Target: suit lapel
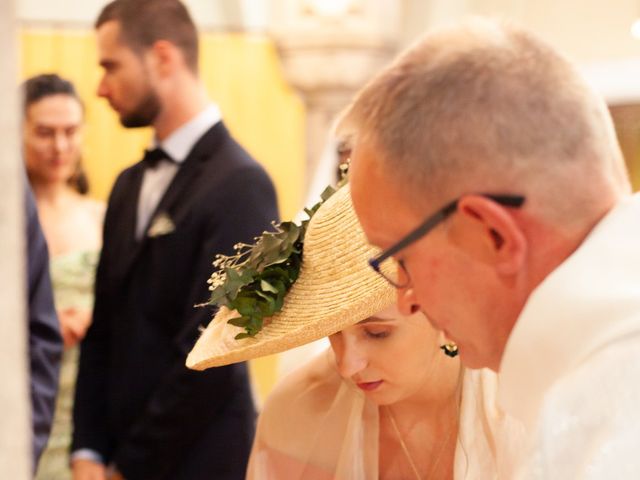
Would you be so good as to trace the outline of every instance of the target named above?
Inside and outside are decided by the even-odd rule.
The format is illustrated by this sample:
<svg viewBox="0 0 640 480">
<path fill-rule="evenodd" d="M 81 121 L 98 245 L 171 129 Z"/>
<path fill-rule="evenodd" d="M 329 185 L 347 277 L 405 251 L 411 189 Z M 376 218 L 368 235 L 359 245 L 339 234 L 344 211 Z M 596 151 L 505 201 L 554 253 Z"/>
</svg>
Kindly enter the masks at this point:
<svg viewBox="0 0 640 480">
<path fill-rule="evenodd" d="M 148 238 L 148 231 L 154 220 L 160 214 L 167 214 L 177 226 L 189 208 L 180 208 L 189 206 L 185 200 L 189 195 L 194 184 L 194 180 L 198 177 L 205 163 L 212 159 L 226 133 L 226 127 L 219 121 L 198 140 L 179 169 L 159 203 L 151 218 L 150 223 L 145 230 L 145 238 Z"/>
<path fill-rule="evenodd" d="M 144 231 L 144 237 L 139 241 L 135 240 L 135 228 L 137 216 L 137 205 L 144 167 L 142 167 L 137 182 L 135 201 L 132 202 L 133 223 L 127 219 L 129 225 L 133 226 L 130 232 L 131 245 L 129 261 L 126 266 L 126 272 L 132 267 L 136 260 L 149 242 L 149 230 L 160 215 L 167 216 L 177 228 L 189 209 L 186 199 L 192 191 L 191 189 L 199 175 L 206 161 L 212 161 L 223 139 L 229 135 L 223 122 L 219 122 L 207 131 L 194 146 L 178 170 L 161 199 Z"/>
<path fill-rule="evenodd" d="M 120 259 L 118 267 L 119 272 L 119 276 L 124 276 L 130 268 L 137 255 L 140 244 L 135 237 L 137 217 L 137 208 L 144 171 L 144 166 L 140 163 L 134 166 L 131 173 L 131 177 L 128 184 L 124 186 L 125 191 L 123 205 L 118 209 L 120 218 L 116 225 L 121 227 L 115 232 L 110 236 L 117 238 L 121 246 L 118 255 Z"/>
</svg>

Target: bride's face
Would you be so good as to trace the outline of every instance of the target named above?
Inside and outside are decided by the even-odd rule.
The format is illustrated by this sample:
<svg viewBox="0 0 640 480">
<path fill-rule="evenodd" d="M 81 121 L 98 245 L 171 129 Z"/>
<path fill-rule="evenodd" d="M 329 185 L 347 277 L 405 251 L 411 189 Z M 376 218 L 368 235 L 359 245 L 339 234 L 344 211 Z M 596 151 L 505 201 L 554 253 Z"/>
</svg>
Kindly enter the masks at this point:
<svg viewBox="0 0 640 480">
<path fill-rule="evenodd" d="M 445 356 L 439 348 L 440 336 L 430 325 L 426 318 L 420 313 L 407 317 L 401 315 L 395 306 L 329 337 L 335 355 L 338 371 L 344 379 L 352 382 L 372 400 L 379 405 L 389 405 L 438 388 L 436 383 L 439 376 L 436 371 L 443 362 L 458 361 Z"/>
</svg>

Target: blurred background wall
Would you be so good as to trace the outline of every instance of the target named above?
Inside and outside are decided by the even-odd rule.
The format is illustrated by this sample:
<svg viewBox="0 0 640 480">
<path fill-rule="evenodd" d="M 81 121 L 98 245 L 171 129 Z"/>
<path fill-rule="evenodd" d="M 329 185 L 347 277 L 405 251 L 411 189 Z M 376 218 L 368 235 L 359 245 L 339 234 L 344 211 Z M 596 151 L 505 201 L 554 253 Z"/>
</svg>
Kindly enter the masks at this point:
<svg viewBox="0 0 640 480">
<path fill-rule="evenodd" d="M 640 186 L 640 42 L 631 33 L 631 25 L 640 15 L 640 0 L 394 0 L 185 0 L 201 30 L 201 62 L 203 78 L 212 98 L 219 104 L 231 132 L 263 164 L 275 180 L 282 218 L 292 218 L 335 174 L 335 145 L 329 133 L 333 121 L 353 93 L 386 61 L 428 29 L 473 15 L 489 15 L 512 19 L 531 28 L 575 61 L 595 88 L 607 98 L 636 189 Z M 94 96 L 100 71 L 96 64 L 96 50 L 92 24 L 106 0 L 16 0 L 20 43 L 20 79 L 37 73 L 56 72 L 73 80 L 86 104 L 85 163 L 94 196 L 105 200 L 117 173 L 140 158 L 142 149 L 150 143 L 150 130 L 124 130 L 106 102 Z M 261 395 L 269 391 L 277 375 L 279 361 L 287 370 L 301 362 L 310 354 L 308 349 L 280 360 L 275 357 L 252 362 L 252 371 Z"/>
</svg>

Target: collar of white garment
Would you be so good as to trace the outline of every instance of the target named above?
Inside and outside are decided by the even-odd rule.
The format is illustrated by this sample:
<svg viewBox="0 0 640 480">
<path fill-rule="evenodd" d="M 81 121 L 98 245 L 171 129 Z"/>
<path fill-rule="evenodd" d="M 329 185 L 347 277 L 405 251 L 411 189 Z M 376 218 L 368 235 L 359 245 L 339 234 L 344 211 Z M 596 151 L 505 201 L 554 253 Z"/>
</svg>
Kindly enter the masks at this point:
<svg viewBox="0 0 640 480">
<path fill-rule="evenodd" d="M 209 104 L 204 110 L 169 135 L 164 141 L 160 143 L 161 148 L 178 164 L 182 164 L 198 140 L 214 125 L 222 119 L 219 107 L 215 104 Z M 158 141 L 154 141 L 154 147 L 158 145 Z"/>
<path fill-rule="evenodd" d="M 504 409 L 531 427 L 535 422 L 545 394 L 557 380 L 570 372 L 610 342 L 627 337 L 633 332 L 640 332 L 640 215 L 640 193 L 623 199 L 599 222 L 579 248 L 541 283 L 531 295 L 510 336 L 503 356 L 499 378 L 499 401 Z"/>
</svg>

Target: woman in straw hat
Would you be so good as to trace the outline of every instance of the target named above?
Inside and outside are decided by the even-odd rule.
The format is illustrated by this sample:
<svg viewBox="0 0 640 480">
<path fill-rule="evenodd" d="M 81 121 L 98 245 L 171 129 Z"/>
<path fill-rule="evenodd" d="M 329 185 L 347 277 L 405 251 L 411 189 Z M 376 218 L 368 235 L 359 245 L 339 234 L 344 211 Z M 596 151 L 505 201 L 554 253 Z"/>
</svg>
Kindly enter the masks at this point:
<svg viewBox="0 0 640 480">
<path fill-rule="evenodd" d="M 238 315 L 223 306 L 197 343 L 186 361 L 190 368 L 203 369 L 280 352 L 328 336 L 332 347 L 281 381 L 267 399 L 260 417 L 247 474 L 247 479 L 333 479 L 346 480 L 383 479 L 477 479 L 508 478 L 522 435 L 519 425 L 504 416 L 495 406 L 495 378 L 492 372 L 463 370 L 457 358 L 443 355 L 438 335 L 421 313 L 403 317 L 394 306 L 395 293 L 388 283 L 370 269 L 366 261 L 376 253 L 367 244 L 353 211 L 347 186 L 340 189 L 320 207 L 313 217 L 304 236 L 304 253 L 299 275 L 286 295 L 281 311 L 268 318 L 258 333 L 247 336 L 242 328 L 227 322 Z"/>
</svg>

